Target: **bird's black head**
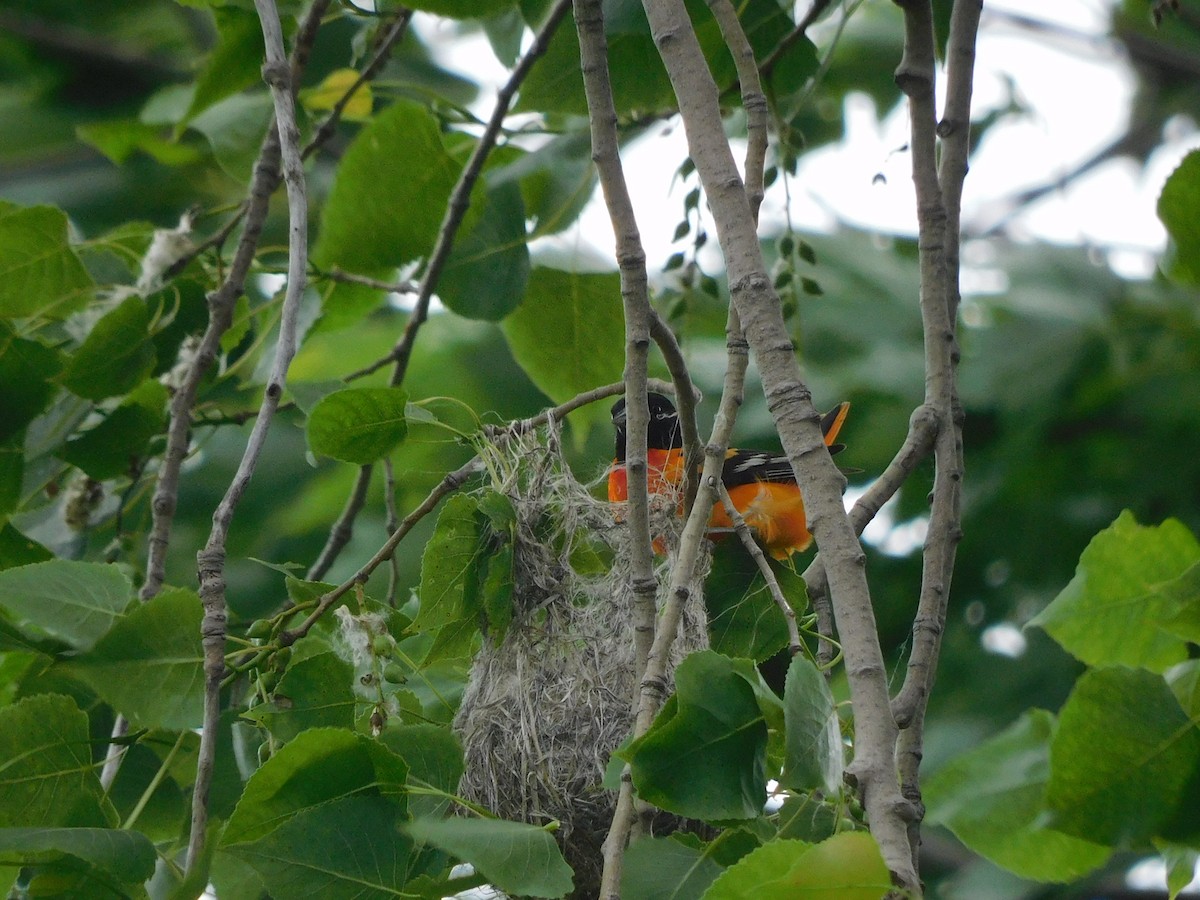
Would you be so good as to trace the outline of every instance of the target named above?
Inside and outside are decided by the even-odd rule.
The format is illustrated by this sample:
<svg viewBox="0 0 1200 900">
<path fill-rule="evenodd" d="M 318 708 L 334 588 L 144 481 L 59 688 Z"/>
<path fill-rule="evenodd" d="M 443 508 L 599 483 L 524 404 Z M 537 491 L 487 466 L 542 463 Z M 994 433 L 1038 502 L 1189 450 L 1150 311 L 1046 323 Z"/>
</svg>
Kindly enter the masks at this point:
<svg viewBox="0 0 1200 900">
<path fill-rule="evenodd" d="M 678 414 L 672 402 L 666 396 L 652 392 L 647 394 L 649 417 L 647 436 L 647 448 L 663 450 L 682 447 L 682 437 L 680 429 Z M 612 418 L 616 433 L 616 457 L 618 461 L 624 461 L 626 457 L 627 412 L 626 401 L 623 396 L 612 406 Z"/>
</svg>

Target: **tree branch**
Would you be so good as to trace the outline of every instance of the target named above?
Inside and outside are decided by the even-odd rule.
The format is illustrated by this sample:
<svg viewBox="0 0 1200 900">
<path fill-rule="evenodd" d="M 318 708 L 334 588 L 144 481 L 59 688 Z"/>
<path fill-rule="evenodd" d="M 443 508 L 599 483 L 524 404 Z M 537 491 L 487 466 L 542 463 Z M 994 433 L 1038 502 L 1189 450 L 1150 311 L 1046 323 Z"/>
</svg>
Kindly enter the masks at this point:
<svg viewBox="0 0 1200 900">
<path fill-rule="evenodd" d="M 906 823 L 911 814 L 898 789 L 894 756 L 897 729 L 890 712 L 886 676 L 865 574 L 865 556 L 842 505 L 841 490 L 845 482 L 826 449 L 811 395 L 800 374 L 779 301 L 766 271 L 748 199 L 723 132 L 718 92 L 681 0 L 643 0 L 654 38 L 678 98 L 690 152 L 712 208 L 726 262 L 732 296 L 761 373 L 767 401 L 801 489 L 813 533 L 824 554 L 855 712 L 856 744 L 852 772 L 861 789 L 871 827 L 895 879 L 903 889 L 920 890 L 909 852 Z"/>
<path fill-rule="evenodd" d="M 289 247 L 287 287 L 280 322 L 275 361 L 265 389 L 262 404 L 234 479 L 213 516 L 213 525 L 207 544 L 197 555 L 201 599 L 205 610 L 202 624 L 205 682 L 204 718 L 193 797 L 187 863 L 189 872 L 203 858 L 207 833 L 208 795 L 212 777 L 220 712 L 220 686 L 224 677 L 227 612 L 224 567 L 228 530 L 237 507 L 253 475 L 276 408 L 285 388 L 287 370 L 296 349 L 298 312 L 306 284 L 308 207 L 299 131 L 295 117 L 293 71 L 286 54 L 282 29 L 274 0 L 254 0 L 264 35 L 266 60 L 262 72 L 273 97 L 283 176 L 287 190 L 289 213 Z"/>
</svg>

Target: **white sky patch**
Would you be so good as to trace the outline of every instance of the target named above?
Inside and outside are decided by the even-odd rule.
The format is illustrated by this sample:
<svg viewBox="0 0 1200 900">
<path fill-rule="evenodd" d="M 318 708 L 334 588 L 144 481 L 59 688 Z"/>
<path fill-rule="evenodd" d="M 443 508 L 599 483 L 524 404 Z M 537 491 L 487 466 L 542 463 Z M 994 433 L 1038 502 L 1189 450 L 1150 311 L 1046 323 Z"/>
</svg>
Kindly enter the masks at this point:
<svg viewBox="0 0 1200 900">
<path fill-rule="evenodd" d="M 1165 863 L 1159 858 L 1148 858 L 1132 866 L 1126 874 L 1126 883 L 1132 889 L 1142 891 L 1161 891 L 1166 892 L 1167 888 Z M 1200 895 L 1200 861 L 1196 866 L 1196 875 L 1188 886 L 1184 888 L 1180 895 L 1195 896 Z"/>
<path fill-rule="evenodd" d="M 990 626 L 983 631 L 980 641 L 984 649 L 991 653 L 1012 658 L 1019 658 L 1027 648 L 1027 640 L 1021 630 L 1010 622 L 1002 622 Z"/>
<path fill-rule="evenodd" d="M 922 547 L 928 532 L 928 518 L 923 516 L 903 523 L 896 523 L 894 515 L 896 503 L 895 498 L 886 502 L 862 533 L 862 540 L 886 555 L 904 558 Z M 848 511 L 866 491 L 870 485 L 848 488 L 844 496 L 845 507 Z"/>
</svg>

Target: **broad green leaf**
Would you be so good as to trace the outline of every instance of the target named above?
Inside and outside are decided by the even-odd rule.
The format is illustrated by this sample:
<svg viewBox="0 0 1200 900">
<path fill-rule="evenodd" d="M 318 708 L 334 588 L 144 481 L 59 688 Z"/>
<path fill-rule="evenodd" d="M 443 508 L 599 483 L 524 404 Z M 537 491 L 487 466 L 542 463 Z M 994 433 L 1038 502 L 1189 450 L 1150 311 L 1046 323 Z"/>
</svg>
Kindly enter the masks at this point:
<svg viewBox="0 0 1200 900">
<path fill-rule="evenodd" d="M 514 67 L 520 55 L 522 41 L 525 31 L 525 22 L 518 8 L 513 4 L 506 9 L 502 10 L 483 19 L 482 25 L 493 52 L 502 65 L 510 69 Z"/>
<path fill-rule="evenodd" d="M 621 896 L 625 900 L 697 900 L 724 869 L 710 856 L 704 847 L 691 846 L 676 836 L 664 838 L 643 837 L 631 843 L 626 851 L 622 867 Z"/>
<path fill-rule="evenodd" d="M 926 823 L 947 826 L 966 846 L 1019 876 L 1037 881 L 1071 881 L 1102 865 L 1111 853 L 1107 847 L 1051 829 L 1045 820 L 1047 782 L 1050 778 L 1050 746 L 1055 726 L 1053 716 L 1043 710 L 1032 710 L 1000 734 L 952 759 L 922 787 L 927 810 Z"/>
<path fill-rule="evenodd" d="M 135 726 L 176 731 L 200 727 L 203 715 L 203 650 L 200 631 L 203 612 L 199 597 L 190 590 L 178 588 L 165 591 L 147 603 L 137 604 L 100 639 L 93 648 L 66 665 L 64 670 L 85 682 L 116 710 L 124 714 Z"/>
<path fill-rule="evenodd" d="M 1167 880 L 1169 900 L 1175 900 L 1179 893 L 1191 883 L 1195 877 L 1200 860 L 1200 852 L 1193 848 L 1164 843 L 1156 843 L 1167 870 Z"/>
<path fill-rule="evenodd" d="M 1157 214 L 1166 227 L 1173 244 L 1172 257 L 1167 268 L 1172 276 L 1190 284 L 1200 284 L 1200 222 L 1197 217 L 1197 211 L 1200 207 L 1200 151 L 1192 150 L 1166 180 L 1157 203 Z"/>
<path fill-rule="evenodd" d="M 128 298 L 98 321 L 82 344 L 70 358 L 63 379 L 64 386 L 77 395 L 92 400 L 98 400 L 129 392 L 149 375 L 156 363 L 156 353 L 149 335 L 150 315 L 144 300 L 136 296 Z"/>
<path fill-rule="evenodd" d="M 287 742 L 309 728 L 334 727 L 352 728 L 354 723 L 355 699 L 352 685 L 354 674 L 352 667 L 344 661 L 320 638 L 306 637 L 295 645 L 295 656 L 276 686 L 269 701 L 249 710 L 245 716 L 263 724 L 277 741 Z M 306 642 L 325 649 L 309 654 L 304 652 Z"/>
<path fill-rule="evenodd" d="M 92 292 L 93 282 L 67 239 L 67 217 L 61 210 L 48 206 L 20 207 L 0 200 L 0 317 L 15 318 L 38 316 L 60 320 L 87 304 Z"/>
<path fill-rule="evenodd" d="M 101 870 L 124 884 L 138 884 L 150 878 L 154 872 L 156 853 L 150 841 L 138 831 L 92 828 L 24 828 L 0 828 L 0 865 L 27 865 L 51 863 L 65 856 L 73 857 Z"/>
<path fill-rule="evenodd" d="M 204 155 L 197 147 L 173 141 L 163 136 L 163 127 L 132 119 L 121 119 L 98 122 L 77 126 L 76 133 L 81 141 L 93 147 L 117 165 L 122 165 L 140 150 L 163 165 L 177 166 L 195 162 Z"/>
<path fill-rule="evenodd" d="M 514 5 L 515 0 L 415 0 L 410 5 L 415 9 L 457 19 L 475 19 L 495 15 Z"/>
<path fill-rule="evenodd" d="M 31 421 L 45 410 L 57 391 L 57 386 L 52 381 L 61 371 L 63 364 L 59 353 L 37 341 L 18 338 L 5 323 L 0 322 L 0 441 L 4 441 L 16 435 Z"/>
<path fill-rule="evenodd" d="M 1155 838 L 1193 842 L 1200 838 L 1200 822 L 1195 813 L 1200 807 L 1200 726 L 1184 711 L 1163 677 L 1141 669 L 1111 668 L 1090 670 L 1080 677 L 1059 715 L 1059 724 L 1050 746 L 1050 775 L 1046 801 L 1053 812 L 1052 827 L 1077 837 L 1115 847 L 1145 848 Z"/>
<path fill-rule="evenodd" d="M 1200 545 L 1186 527 L 1173 518 L 1156 527 L 1139 525 L 1130 512 L 1123 512 L 1113 524 L 1095 536 L 1081 555 L 1074 579 L 1030 624 L 1043 628 L 1070 653 L 1091 666 L 1118 664 L 1143 667 L 1159 673 L 1187 657 L 1187 642 L 1161 627 L 1168 613 L 1176 613 L 1174 597 L 1165 596 L 1163 589 L 1200 560 Z"/>
<path fill-rule="evenodd" d="M 556 234 L 573 225 L 593 194 L 597 174 L 591 158 L 590 136 L 585 132 L 570 132 L 554 138 L 536 151 L 521 155 L 515 161 L 489 173 L 489 184 L 496 187 L 512 182 L 519 183 L 524 203 L 526 217 L 533 220 L 533 233 L 538 236 Z"/>
<path fill-rule="evenodd" d="M 429 631 L 460 620 L 473 619 L 477 611 L 478 598 L 476 592 L 477 570 L 482 554 L 483 525 L 476 498 L 465 493 L 450 497 L 439 515 L 434 533 L 423 553 L 419 594 L 421 605 L 413 627 L 419 631 Z"/>
<path fill-rule="evenodd" d="M 111 628 L 132 600 L 133 592 L 129 580 L 116 566 L 56 559 L 10 569 L 0 572 L 0 607 L 31 637 L 49 636 L 65 641 L 77 650 L 86 650 Z"/>
<path fill-rule="evenodd" d="M 265 50 L 260 22 L 254 11 L 241 9 L 233 6 L 219 6 L 212 9 L 217 35 L 216 45 L 209 54 L 196 80 L 191 103 L 181 125 L 218 102 L 260 82 Z"/>
<path fill-rule="evenodd" d="M 768 727 L 752 682 L 757 675 L 750 660 L 734 660 L 708 650 L 690 654 L 675 671 L 676 690 L 645 736 L 617 754 L 630 763 L 634 785 L 642 799 L 665 810 L 701 819 L 750 819 L 760 814 L 766 799 L 766 758 Z"/>
<path fill-rule="evenodd" d="M 471 865 L 499 890 L 513 895 L 556 898 L 566 895 L 573 887 L 572 872 L 551 835 L 542 828 L 518 822 L 468 818 L 426 819 L 413 820 L 405 829 L 416 841 L 432 845 Z"/>
<path fill-rule="evenodd" d="M 800 840 L 810 843 L 817 843 L 841 831 L 854 829 L 852 823 L 847 824 L 842 818 L 844 811 L 839 801 L 832 801 L 810 794 L 792 794 L 786 798 L 777 815 L 778 837 Z"/>
<path fill-rule="evenodd" d="M 103 794 L 92 760 L 92 749 L 87 717 L 70 698 L 57 694 L 39 694 L 0 709 L 0 827 L 52 828 L 83 819 L 99 823 Z"/>
<path fill-rule="evenodd" d="M 1165 616 L 1162 623 L 1164 629 L 1174 635 L 1193 644 L 1200 643 L 1200 562 L 1196 562 L 1176 579 L 1163 583 L 1160 587 L 1160 593 L 1165 603 Z"/>
<path fill-rule="evenodd" d="M 775 840 L 752 851 L 725 871 L 704 894 L 704 900 L 794 900 L 799 897 L 809 900 L 880 900 L 892 891 L 891 876 L 874 839 L 867 832 L 849 832 L 836 835 L 814 846 L 801 841 Z"/>
<path fill-rule="evenodd" d="M 410 810 L 414 816 L 437 816 L 442 814 L 449 805 L 449 796 L 455 794 L 464 769 L 463 750 L 453 729 L 421 723 L 409 725 L 390 725 L 379 735 L 379 740 L 402 758 L 408 766 L 410 783 L 423 787 L 427 786 L 446 793 L 446 798 L 415 793 L 409 797 Z"/>
<path fill-rule="evenodd" d="M 100 423 L 67 443 L 57 454 L 63 460 L 77 467 L 95 480 L 102 481 L 130 472 L 133 462 L 145 455 L 151 438 L 164 429 L 165 407 L 168 397 L 166 388 L 158 381 L 148 380 Z"/>
<path fill-rule="evenodd" d="M 318 728 L 305 731 L 286 744 L 251 777 L 237 806 L 227 824 L 221 840 L 222 847 L 258 841 L 302 813 L 352 795 L 378 795 L 402 802 L 408 771 L 403 760 L 381 744 L 363 735 L 339 728 Z"/>
<path fill-rule="evenodd" d="M 515 358 L 538 388 L 555 402 L 564 402 L 584 391 L 621 379 L 624 363 L 624 329 L 619 280 L 616 274 L 585 274 L 538 267 L 531 272 L 525 299 L 502 323 L 502 328 Z M 608 419 L 607 410 L 598 404 L 596 410 L 572 414 L 597 421 Z"/>
<path fill-rule="evenodd" d="M 378 795 L 342 796 L 324 804 L 303 809 L 258 840 L 226 846 L 224 851 L 254 868 L 271 895 L 278 897 L 317 896 L 324 898 L 392 898 L 410 896 L 403 890 L 412 852 L 412 841 L 396 828 L 403 814 L 397 805 Z"/>
<path fill-rule="evenodd" d="M 309 417 L 307 427 L 309 445 L 314 453 L 358 465 L 371 463 L 389 454 L 405 438 L 407 431 L 405 412 L 407 397 L 403 391 L 393 388 L 347 388 L 325 396 L 317 403 Z"/>
<path fill-rule="evenodd" d="M 342 68 L 329 73 L 316 87 L 300 91 L 299 99 L 310 110 L 325 112 L 334 109 L 360 77 L 360 72 L 351 68 Z M 358 86 L 352 98 L 342 109 L 342 118 L 348 121 L 365 121 L 370 119 L 373 108 L 373 100 L 370 82 L 364 82 Z"/>
<path fill-rule="evenodd" d="M 841 786 L 844 762 L 842 741 L 836 705 L 825 678 L 807 658 L 799 654 L 793 657 L 786 677 L 784 699 L 786 729 L 785 766 L 780 782 L 783 786 L 795 790 L 818 789 L 834 795 Z"/>
<path fill-rule="evenodd" d="M 449 309 L 465 318 L 498 321 L 508 315 L 522 301 L 530 271 L 529 253 L 526 245 L 525 212 L 520 189 L 515 185 L 490 186 L 483 199 L 485 204 L 473 227 L 456 240 L 437 285 L 437 294 Z"/>
<path fill-rule="evenodd" d="M 233 95 L 214 104 L 191 120 L 188 125 L 206 138 L 220 167 L 235 180 L 243 183 L 249 178 L 274 110 L 272 98 L 265 88 L 258 91 Z"/>
<path fill-rule="evenodd" d="M 435 240 L 450 193 L 462 169 L 446 150 L 437 120 L 422 106 L 401 100 L 382 112 L 354 140 L 339 163 L 335 180 L 322 210 L 320 233 L 313 252 L 313 261 L 324 270 L 336 266 L 367 273 L 401 266 L 429 253 Z"/>
</svg>

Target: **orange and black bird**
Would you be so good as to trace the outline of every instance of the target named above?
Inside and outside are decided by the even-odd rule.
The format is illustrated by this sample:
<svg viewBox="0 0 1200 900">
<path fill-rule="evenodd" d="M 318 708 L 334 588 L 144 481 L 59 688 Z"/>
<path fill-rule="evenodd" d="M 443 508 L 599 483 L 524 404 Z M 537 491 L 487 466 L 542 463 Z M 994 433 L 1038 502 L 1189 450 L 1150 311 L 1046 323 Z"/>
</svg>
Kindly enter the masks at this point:
<svg viewBox="0 0 1200 900">
<path fill-rule="evenodd" d="M 782 560 L 810 546 L 812 536 L 808 529 L 802 498 L 789 461 L 785 455 L 745 449 L 729 449 L 723 466 L 722 480 L 733 504 L 758 540 L 774 558 Z M 661 493 L 681 486 L 684 474 L 682 435 L 677 412 L 670 400 L 661 394 L 648 393 L 649 421 L 647 432 L 648 492 Z M 616 432 L 615 460 L 609 472 L 608 493 L 610 502 L 621 502 L 629 499 L 626 466 L 626 401 L 621 397 L 612 408 L 612 417 Z M 821 429 L 831 454 L 844 448 L 834 443 L 849 410 L 849 403 L 843 402 L 821 418 Z M 734 526 L 720 501 L 714 505 L 709 525 L 713 532 L 728 532 Z"/>
</svg>

